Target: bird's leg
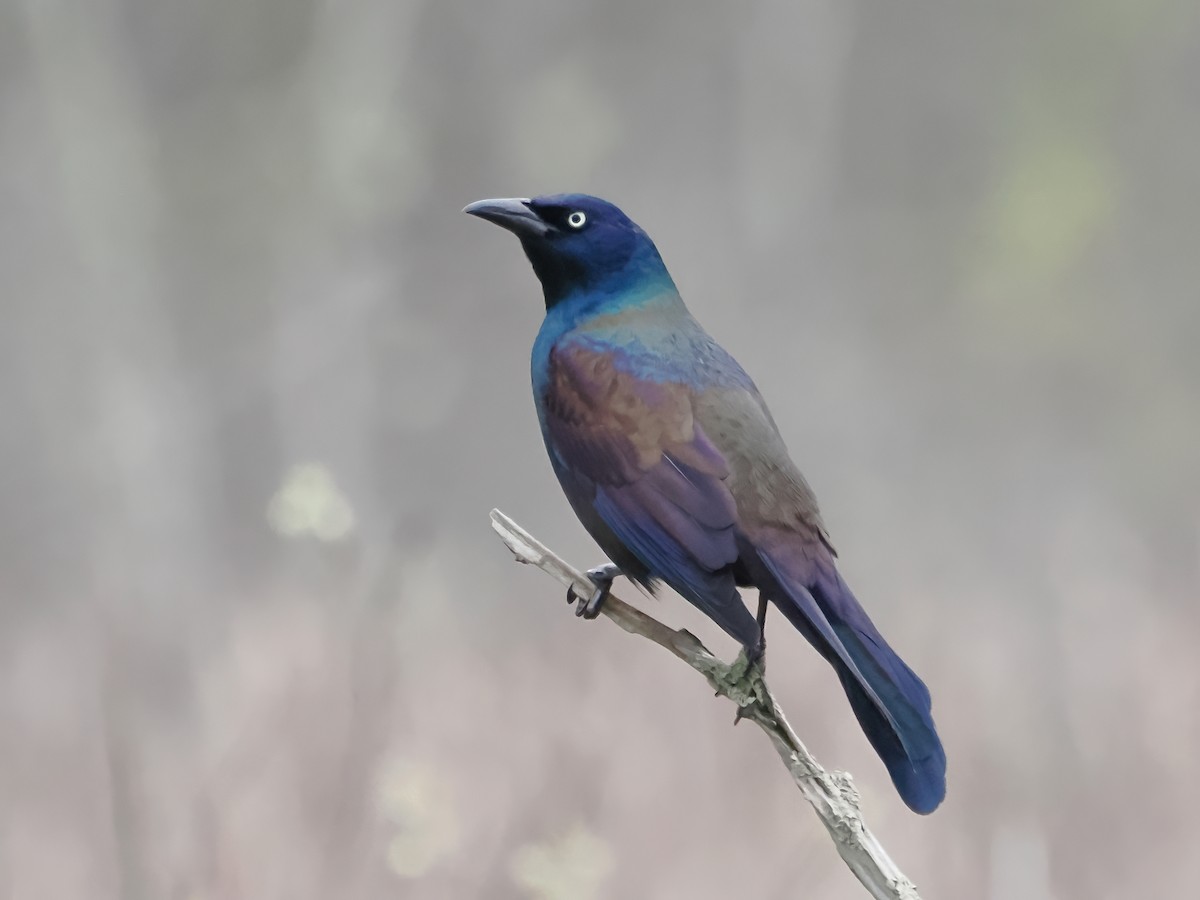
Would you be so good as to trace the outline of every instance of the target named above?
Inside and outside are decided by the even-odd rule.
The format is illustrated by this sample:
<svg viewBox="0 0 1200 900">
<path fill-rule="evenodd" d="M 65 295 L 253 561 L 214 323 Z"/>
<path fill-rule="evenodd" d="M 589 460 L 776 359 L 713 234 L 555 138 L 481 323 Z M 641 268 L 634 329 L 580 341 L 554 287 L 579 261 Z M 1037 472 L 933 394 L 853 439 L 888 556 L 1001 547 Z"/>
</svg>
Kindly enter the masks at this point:
<svg viewBox="0 0 1200 900">
<path fill-rule="evenodd" d="M 756 618 L 759 628 L 759 635 L 757 641 L 750 647 L 746 649 L 746 656 L 747 662 L 745 675 L 746 681 L 750 681 L 757 666 L 760 676 L 765 673 L 765 624 L 767 612 L 768 598 L 760 591 Z M 734 726 L 736 726 L 746 715 L 746 707 L 739 706 L 735 714 Z"/>
<path fill-rule="evenodd" d="M 597 617 L 611 590 L 613 580 L 622 573 L 617 565 L 610 563 L 587 570 L 587 574 L 595 587 L 590 597 L 582 597 L 577 594 L 573 586 L 567 588 L 567 603 L 576 602 L 576 615 L 588 619 L 593 619 Z"/>
<path fill-rule="evenodd" d="M 759 594 L 756 620 L 759 627 L 759 634 L 757 642 L 747 650 L 748 661 L 751 667 L 759 662 L 765 672 L 765 627 L 768 604 L 768 599 L 761 591 Z"/>
</svg>

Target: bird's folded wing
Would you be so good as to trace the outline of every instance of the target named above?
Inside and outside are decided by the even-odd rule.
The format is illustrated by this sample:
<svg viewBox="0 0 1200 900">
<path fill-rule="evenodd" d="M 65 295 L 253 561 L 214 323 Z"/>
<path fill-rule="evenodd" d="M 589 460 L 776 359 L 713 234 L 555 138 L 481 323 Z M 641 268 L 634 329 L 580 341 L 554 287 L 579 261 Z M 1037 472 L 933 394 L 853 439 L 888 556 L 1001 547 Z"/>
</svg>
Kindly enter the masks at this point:
<svg viewBox="0 0 1200 900">
<path fill-rule="evenodd" d="M 651 571 L 707 613 L 729 633 L 748 644 L 757 638 L 757 627 L 736 592 L 730 567 L 738 558 L 735 530 L 737 510 L 726 481 L 729 465 L 694 419 L 692 393 L 686 385 L 638 374 L 624 350 L 576 341 L 559 344 L 551 353 L 544 405 L 548 442 L 558 464 L 595 485 L 594 509 L 610 529 Z"/>
</svg>

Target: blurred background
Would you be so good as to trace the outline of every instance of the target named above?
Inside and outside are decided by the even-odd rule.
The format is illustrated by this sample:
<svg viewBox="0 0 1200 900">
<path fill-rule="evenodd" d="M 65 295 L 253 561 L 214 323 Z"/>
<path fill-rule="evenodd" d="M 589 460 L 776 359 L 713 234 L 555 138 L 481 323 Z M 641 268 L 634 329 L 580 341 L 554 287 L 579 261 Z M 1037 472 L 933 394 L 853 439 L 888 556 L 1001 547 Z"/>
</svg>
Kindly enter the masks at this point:
<svg viewBox="0 0 1200 900">
<path fill-rule="evenodd" d="M 654 236 L 693 311 L 755 376 L 822 504 L 847 577 L 884 632 L 931 687 L 950 762 L 949 799 L 932 818 L 916 818 L 900 803 L 827 666 L 774 617 L 771 683 L 800 734 L 825 764 L 854 772 L 872 828 L 926 897 L 1038 900 L 1182 896 L 1200 825 L 1200 6 L 1187 0 L 686 3 L 240 0 L 7 0 L 0 9 L 0 893 L 11 898 L 493 898 L 506 899 L 864 897 L 764 739 L 669 655 L 604 623 L 581 623 L 548 577 L 515 565 L 487 525 L 497 505 L 580 566 L 602 561 L 562 498 L 542 450 L 528 388 L 528 352 L 541 317 L 541 293 L 513 238 L 458 211 L 477 198 L 580 189 L 615 200 Z M 622 592 L 731 658 L 735 648 L 676 596 L 653 601 Z"/>
</svg>

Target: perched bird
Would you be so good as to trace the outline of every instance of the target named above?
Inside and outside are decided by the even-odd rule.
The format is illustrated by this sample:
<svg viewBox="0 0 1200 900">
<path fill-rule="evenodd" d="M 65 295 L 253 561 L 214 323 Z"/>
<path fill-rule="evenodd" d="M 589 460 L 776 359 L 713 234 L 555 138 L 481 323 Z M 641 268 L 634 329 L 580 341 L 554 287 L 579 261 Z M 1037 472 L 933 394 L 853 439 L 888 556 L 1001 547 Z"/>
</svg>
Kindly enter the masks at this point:
<svg viewBox="0 0 1200 900">
<path fill-rule="evenodd" d="M 757 659 L 763 652 L 767 602 L 772 602 L 837 671 L 853 710 L 905 803 L 917 813 L 930 813 L 944 800 L 946 758 L 932 719 L 930 691 L 882 638 L 839 574 L 814 494 L 790 457 L 773 419 L 750 376 L 689 314 L 652 240 L 616 206 L 589 195 L 567 194 L 525 199 L 481 200 L 464 209 L 517 235 L 543 289 L 546 313 L 532 350 L 532 382 L 538 417 L 551 464 L 576 515 L 613 563 L 589 571 L 597 590 L 580 601 L 580 614 L 595 617 L 616 574 L 650 588 L 660 579 L 700 609 Z M 757 617 L 742 603 L 737 586 L 759 589 Z"/>
</svg>

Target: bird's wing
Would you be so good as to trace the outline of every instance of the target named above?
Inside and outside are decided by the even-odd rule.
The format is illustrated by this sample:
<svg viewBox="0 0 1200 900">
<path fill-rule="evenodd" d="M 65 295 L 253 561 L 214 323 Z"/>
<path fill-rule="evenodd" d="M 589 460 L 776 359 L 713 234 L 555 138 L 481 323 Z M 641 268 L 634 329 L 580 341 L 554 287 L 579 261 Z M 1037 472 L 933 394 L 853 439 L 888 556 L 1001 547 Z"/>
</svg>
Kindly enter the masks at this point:
<svg viewBox="0 0 1200 900">
<path fill-rule="evenodd" d="M 813 554 L 820 555 L 821 546 L 836 556 L 825 530 L 814 493 L 792 460 L 769 410 L 753 385 L 711 388 L 695 396 L 694 417 L 730 465 L 731 473 L 728 483 L 738 505 L 743 525 L 756 524 L 779 526 L 795 533 L 814 545 Z"/>
<path fill-rule="evenodd" d="M 732 636 L 748 647 L 758 640 L 758 627 L 736 591 L 731 565 L 739 558 L 735 533 L 738 511 L 726 482 L 729 465 L 694 419 L 692 391 L 683 383 L 657 380 L 636 373 L 624 350 L 582 340 L 562 341 L 551 351 L 543 405 L 547 442 L 560 467 L 594 484 L 593 506 L 597 515 L 656 578 L 660 578 L 703 611 Z"/>
</svg>

